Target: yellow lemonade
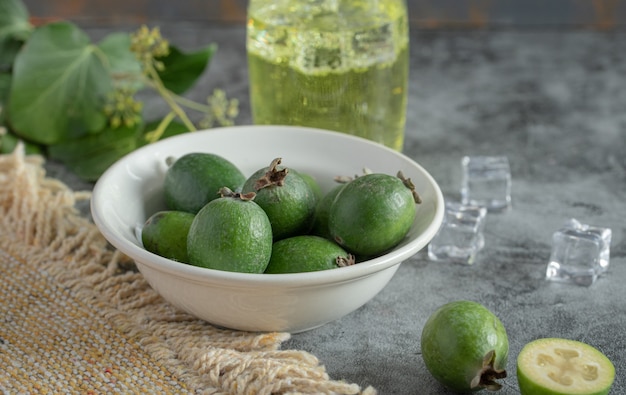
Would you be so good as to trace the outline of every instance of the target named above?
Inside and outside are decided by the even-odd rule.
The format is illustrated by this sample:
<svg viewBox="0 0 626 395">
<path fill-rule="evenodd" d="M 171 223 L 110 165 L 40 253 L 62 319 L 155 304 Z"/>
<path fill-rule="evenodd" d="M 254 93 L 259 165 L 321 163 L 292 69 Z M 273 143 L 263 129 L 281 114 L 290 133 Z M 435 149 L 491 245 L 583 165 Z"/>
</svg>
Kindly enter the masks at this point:
<svg viewBox="0 0 626 395">
<path fill-rule="evenodd" d="M 408 27 L 406 6 L 403 0 L 251 0 L 248 11 L 247 44 L 251 105 L 254 122 L 258 124 L 285 124 L 315 127 L 343 132 L 367 138 L 397 150 L 402 150 L 405 124 L 409 54 L 408 49 Z"/>
</svg>

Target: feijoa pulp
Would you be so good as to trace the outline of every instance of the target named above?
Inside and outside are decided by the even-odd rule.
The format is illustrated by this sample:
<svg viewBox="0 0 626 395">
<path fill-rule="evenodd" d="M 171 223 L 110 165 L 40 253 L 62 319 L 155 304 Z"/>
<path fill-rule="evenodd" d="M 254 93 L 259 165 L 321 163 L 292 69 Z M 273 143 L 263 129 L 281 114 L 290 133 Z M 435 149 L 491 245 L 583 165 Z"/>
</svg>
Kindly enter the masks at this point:
<svg viewBox="0 0 626 395">
<path fill-rule="evenodd" d="M 270 221 L 262 208 L 253 201 L 254 194 L 243 195 L 238 193 L 224 192 L 223 196 L 208 203 L 197 213 L 190 227 L 187 242 L 188 247 L 189 263 L 198 266 L 220 270 L 251 273 L 261 273 L 265 270 L 270 259 L 272 247 L 272 233 Z"/>
<path fill-rule="evenodd" d="M 483 389 L 497 390 L 502 386 L 495 380 L 506 377 L 506 367 L 509 349 L 508 337 L 505 329 L 498 317 L 485 307 L 477 302 L 461 300 L 448 303 L 438 308 L 428 319 L 422 331 L 421 338 L 421 352 L 425 365 L 434 378 L 452 390 L 458 392 L 476 391 Z"/>
<path fill-rule="evenodd" d="M 602 352 L 590 345 L 574 340 L 558 338 L 546 338 L 535 340 L 525 345 L 518 356 L 517 361 L 517 374 L 521 395 L 605 395 L 609 393 L 615 377 L 615 369 L 613 364 Z"/>
</svg>

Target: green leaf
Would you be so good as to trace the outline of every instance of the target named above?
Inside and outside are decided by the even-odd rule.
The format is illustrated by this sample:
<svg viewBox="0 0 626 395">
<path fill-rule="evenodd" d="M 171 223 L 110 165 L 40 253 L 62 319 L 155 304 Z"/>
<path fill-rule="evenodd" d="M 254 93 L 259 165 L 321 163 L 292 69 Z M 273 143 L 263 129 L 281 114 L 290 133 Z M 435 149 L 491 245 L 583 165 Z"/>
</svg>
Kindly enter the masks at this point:
<svg viewBox="0 0 626 395">
<path fill-rule="evenodd" d="M 5 73 L 10 73 L 12 69 L 14 62 L 18 52 L 21 48 L 23 46 L 24 42 L 16 39 L 9 38 L 0 41 L 0 72 Z"/>
<path fill-rule="evenodd" d="M 0 134 L 0 153 L 5 154 L 12 153 L 20 140 L 19 138 L 14 135 L 9 133 Z M 29 142 L 23 142 L 24 144 L 26 154 L 43 154 L 41 147 L 37 145 L 33 144 Z"/>
<path fill-rule="evenodd" d="M 29 22 L 29 17 L 28 12 L 20 0 L 0 0 L 0 73 L 10 72 L 17 53 L 30 34 L 32 26 Z"/>
<path fill-rule="evenodd" d="M 116 84 L 131 87 L 139 91 L 143 86 L 141 65 L 134 53 L 130 51 L 131 39 L 129 34 L 125 33 L 112 33 L 105 37 L 98 45 L 100 49 L 107 59 L 107 64 L 111 74 L 113 75 Z"/>
<path fill-rule="evenodd" d="M 112 164 L 123 156 L 129 153 L 138 147 L 138 127 L 131 128 L 123 127 L 115 129 L 106 129 L 99 133 L 49 146 L 48 151 L 50 158 L 57 160 L 65 164 L 70 170 L 83 179 L 89 181 L 96 181 L 104 171 Z"/>
<path fill-rule="evenodd" d="M 13 79 L 10 92 L 8 113 L 9 121 L 15 133 L 35 142 L 43 144 L 52 144 L 102 130 L 107 122 L 102 110 L 103 99 L 112 88 L 112 81 L 105 63 L 107 59 L 82 30 L 68 22 L 59 22 L 45 25 L 35 30 L 16 58 L 13 71 Z"/>
<path fill-rule="evenodd" d="M 0 0 L 0 42 L 1 42 L 8 38 L 23 40 L 27 38 L 33 26 L 29 23 L 29 13 L 25 6 L 21 0 Z"/>
<path fill-rule="evenodd" d="M 3 123 L 3 119 L 5 118 L 3 107 L 6 101 L 10 87 L 11 81 L 11 73 L 0 73 L 0 125 L 4 124 Z"/>
<path fill-rule="evenodd" d="M 165 67 L 163 71 L 159 72 L 160 77 L 166 88 L 177 94 L 181 94 L 191 88 L 204 71 L 209 63 L 213 55 L 217 49 L 217 45 L 212 44 L 202 49 L 192 53 L 184 53 L 174 46 L 170 44 L 170 52 L 168 56 L 163 58 L 159 58 L 163 63 Z"/>
</svg>

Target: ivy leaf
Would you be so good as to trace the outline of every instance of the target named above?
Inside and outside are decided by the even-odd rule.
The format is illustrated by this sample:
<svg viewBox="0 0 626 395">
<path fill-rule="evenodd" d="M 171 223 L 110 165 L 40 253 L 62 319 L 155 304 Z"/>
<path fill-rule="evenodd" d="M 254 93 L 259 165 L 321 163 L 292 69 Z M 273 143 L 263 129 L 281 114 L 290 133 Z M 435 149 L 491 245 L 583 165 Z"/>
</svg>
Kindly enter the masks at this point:
<svg viewBox="0 0 626 395">
<path fill-rule="evenodd" d="M 188 90 L 197 80 L 203 73 L 217 49 L 217 45 L 211 44 L 202 49 L 192 53 L 184 53 L 176 47 L 172 45 L 169 46 L 170 51 L 169 56 L 157 59 L 163 62 L 164 66 L 164 70 L 158 73 L 165 87 L 177 94 L 181 94 Z"/>
<path fill-rule="evenodd" d="M 2 0 L 0 3 L 0 43 L 6 39 L 26 40 L 32 29 L 29 19 L 28 11 L 21 0 Z"/>
<path fill-rule="evenodd" d="M 98 46 L 108 59 L 107 64 L 111 74 L 114 78 L 116 84 L 131 87 L 138 91 L 144 86 L 141 80 L 142 72 L 141 65 L 134 53 L 130 51 L 131 42 L 131 38 L 129 34 L 125 33 L 112 33 L 105 37 L 98 45 Z"/>
<path fill-rule="evenodd" d="M 28 11 L 20 0 L 0 0 L 0 106 L 4 103 L 8 94 L 9 85 L 11 78 L 12 65 L 19 50 L 30 34 L 32 27 L 29 22 L 29 18 Z"/>
<path fill-rule="evenodd" d="M 0 125 L 3 124 L 4 113 L 1 109 L 3 105 L 6 101 L 10 87 L 11 81 L 11 73 L 0 73 Z"/>
<path fill-rule="evenodd" d="M 15 133 L 34 142 L 44 144 L 52 144 L 102 130 L 106 123 L 106 118 L 102 111 L 102 105 L 105 95 L 112 90 L 112 81 L 105 64 L 106 58 L 82 30 L 68 22 L 58 22 L 45 25 L 35 30 L 16 58 L 13 71 L 13 78 L 9 99 L 8 116 L 10 124 Z"/>
<path fill-rule="evenodd" d="M 4 40 L 0 40 L 0 73 L 10 73 L 12 70 L 12 66 L 14 62 L 18 52 L 21 48 L 25 42 L 8 37 Z"/>
<path fill-rule="evenodd" d="M 12 153 L 20 140 L 20 139 L 12 134 L 8 132 L 4 134 L 0 133 L 0 154 L 7 154 Z M 21 140 L 24 145 L 26 155 L 35 154 L 42 155 L 43 153 L 41 147 L 32 143 Z"/>
<path fill-rule="evenodd" d="M 61 161 L 73 172 L 81 178 L 87 181 L 96 181 L 104 171 L 120 158 L 138 148 L 138 130 L 141 126 L 135 127 L 122 127 L 114 129 L 105 129 L 100 133 L 84 136 L 80 138 L 48 146 L 48 154 L 50 158 Z"/>
</svg>

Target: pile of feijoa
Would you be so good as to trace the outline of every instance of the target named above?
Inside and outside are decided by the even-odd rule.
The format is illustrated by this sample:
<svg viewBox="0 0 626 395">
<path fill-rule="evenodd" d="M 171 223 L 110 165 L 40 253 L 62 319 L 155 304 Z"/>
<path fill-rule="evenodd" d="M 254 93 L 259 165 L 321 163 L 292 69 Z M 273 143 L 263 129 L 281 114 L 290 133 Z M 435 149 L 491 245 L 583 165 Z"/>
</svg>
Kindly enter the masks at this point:
<svg viewBox="0 0 626 395">
<path fill-rule="evenodd" d="M 336 187 L 324 194 L 315 179 L 308 174 L 282 165 L 282 158 L 276 158 L 264 167 L 247 176 L 230 161 L 216 154 L 196 152 L 183 155 L 176 159 L 169 159 L 163 186 L 166 209 L 152 214 L 144 224 L 141 235 L 144 247 L 154 253 L 170 259 L 206 268 L 250 273 L 291 273 L 323 270 L 346 266 L 385 253 L 400 243 L 406 236 L 416 216 L 416 204 L 421 202 L 411 181 L 400 172 L 394 175 L 368 172 L 351 178 L 338 177 Z"/>
</svg>

